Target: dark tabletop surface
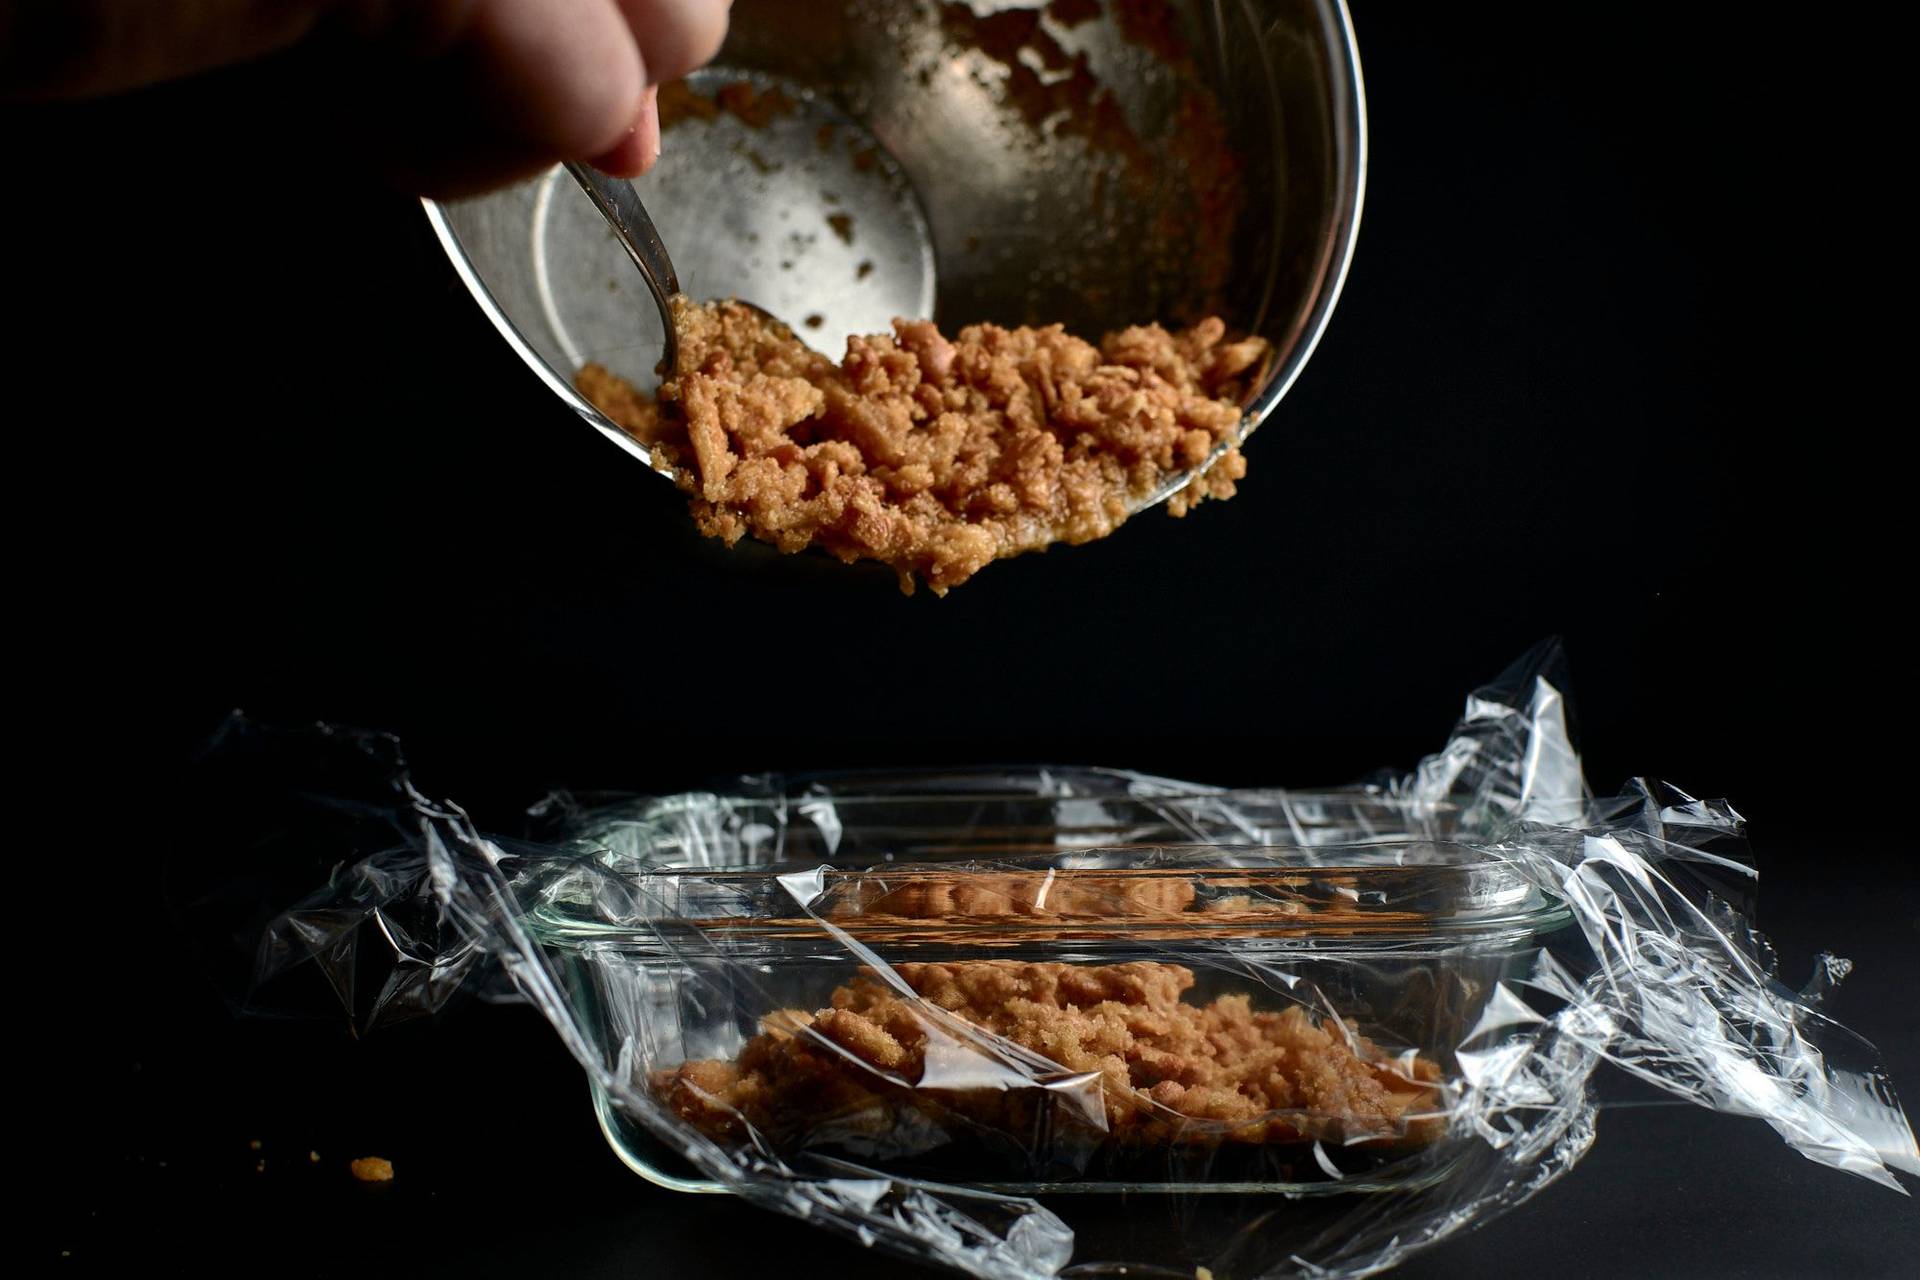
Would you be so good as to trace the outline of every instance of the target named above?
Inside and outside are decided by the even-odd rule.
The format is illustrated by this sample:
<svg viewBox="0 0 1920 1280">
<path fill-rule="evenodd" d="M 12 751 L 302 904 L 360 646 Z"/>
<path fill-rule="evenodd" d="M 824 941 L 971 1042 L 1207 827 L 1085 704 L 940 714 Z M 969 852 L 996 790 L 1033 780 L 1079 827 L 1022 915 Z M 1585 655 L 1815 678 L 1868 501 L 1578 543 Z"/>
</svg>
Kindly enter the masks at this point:
<svg viewBox="0 0 1920 1280">
<path fill-rule="evenodd" d="M 1145 516 L 1105 543 L 999 564 L 943 602 L 820 562 L 722 550 L 692 532 L 679 498 L 570 418 L 509 355 L 450 275 L 417 211 L 321 141 L 342 85 L 298 59 L 112 103 L 3 109 L 13 180 L 0 214 L 10 314 L 3 415 L 22 457 L 7 478 L 13 548 L 11 850 L 17 1056 L 30 1073 L 11 1157 L 30 1185 L 14 1252 L 67 1272 L 347 1275 L 899 1276 L 899 1264 L 724 1198 L 672 1196 L 625 1172 L 598 1136 L 579 1071 L 530 1010 L 471 1005 L 356 1042 L 336 1023 L 235 1021 L 179 903 L 215 829 L 177 799 L 194 751 L 235 705 L 283 723 L 325 719 L 400 732 L 424 787 L 501 822 L 551 787 L 673 790 L 755 770 L 1022 760 L 1107 764 L 1216 782 L 1315 785 L 1409 765 L 1441 743 L 1465 693 L 1546 634 L 1566 636 L 1580 739 L 1596 786 L 1647 773 L 1735 802 L 1754 822 L 1764 927 L 1796 986 L 1824 947 L 1857 960 L 1836 1013 L 1881 1048 L 1896 1084 L 1920 1098 L 1920 919 L 1910 818 L 1911 752 L 1882 742 L 1911 724 L 1911 496 L 1886 442 L 1902 434 L 1911 325 L 1875 319 L 1874 301 L 1910 295 L 1895 121 L 1911 79 L 1874 14 L 1777 5 L 1355 5 L 1374 132 L 1368 207 L 1349 287 L 1321 349 L 1253 448 L 1241 496 L 1180 522 Z M 1910 1276 L 1920 1249 L 1914 1202 L 1798 1157 L 1761 1124 L 1618 1094 L 1587 1160 L 1528 1205 L 1408 1263 L 1400 1275 Z M 862 689 L 830 723 L 764 717 L 755 698 L 793 673 Z M 899 696 L 933 677 L 955 696 L 936 732 Z M 396 1162 L 391 1186 L 356 1185 L 344 1161 L 375 1153 Z M 765 677 L 715 702 L 713 673 Z"/>
</svg>

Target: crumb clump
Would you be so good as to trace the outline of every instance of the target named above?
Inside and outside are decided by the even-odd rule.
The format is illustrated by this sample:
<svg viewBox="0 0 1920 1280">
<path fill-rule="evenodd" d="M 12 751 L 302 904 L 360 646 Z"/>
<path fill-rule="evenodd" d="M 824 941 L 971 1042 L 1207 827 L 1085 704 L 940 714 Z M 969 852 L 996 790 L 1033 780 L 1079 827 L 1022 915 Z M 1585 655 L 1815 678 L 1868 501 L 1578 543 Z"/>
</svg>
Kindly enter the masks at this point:
<svg viewBox="0 0 1920 1280">
<path fill-rule="evenodd" d="M 1122 329 L 1091 345 L 1060 327 L 969 326 L 949 340 L 928 321 L 896 320 L 893 335 L 852 338 L 839 365 L 810 350 L 782 325 L 737 302 L 702 304 L 676 297 L 673 306 L 680 361 L 655 400 L 597 364 L 583 366 L 575 381 L 580 393 L 649 449 L 687 494 L 701 532 L 732 544 L 750 534 L 791 553 L 816 545 L 846 561 L 875 560 L 893 567 L 908 594 L 918 579 L 942 596 L 994 560 L 1062 542 L 1080 544 L 1106 536 L 1164 482 L 1208 464 L 1167 506 L 1178 517 L 1202 499 L 1231 497 L 1246 465 L 1237 448 L 1210 458 L 1241 426 L 1241 400 L 1264 366 L 1271 347 L 1257 336 L 1231 342 L 1217 317 L 1173 333 L 1155 324 Z"/>
<path fill-rule="evenodd" d="M 363 1157 L 351 1160 L 349 1167 L 353 1177 L 361 1182 L 372 1183 L 384 1183 L 392 1181 L 394 1177 L 394 1167 L 388 1159 L 377 1157 Z"/>
<path fill-rule="evenodd" d="M 660 86 L 657 104 L 661 130 L 666 131 L 687 120 L 713 120 L 723 113 L 734 116 L 749 128 L 765 129 L 778 117 L 792 115 L 798 104 L 777 85 L 761 91 L 751 81 L 744 79 L 723 84 L 711 95 L 701 93 L 682 79 Z"/>
<path fill-rule="evenodd" d="M 1128 1144 L 1359 1142 L 1419 1145 L 1440 1136 L 1438 1065 L 1414 1055 L 1390 1062 L 1350 1025 L 1316 1018 L 1297 1005 L 1278 1012 L 1256 1011 L 1245 994 L 1224 995 L 1201 1007 L 1183 1000 L 1195 974 L 1183 966 L 1149 961 L 1101 966 L 992 960 L 898 965 L 894 970 L 920 998 L 910 1001 L 868 973 L 833 991 L 828 1008 L 774 1012 L 734 1061 L 698 1060 L 653 1075 L 652 1089 L 675 1114 L 716 1140 L 740 1140 L 750 1127 L 779 1141 L 829 1129 L 873 1141 L 953 1117 L 1003 1132 L 1028 1131 L 1048 1090 L 927 1084 L 930 1063 L 953 1070 L 956 1051 L 984 1064 L 988 1052 L 963 1050 L 928 1005 L 1099 1082 L 1107 1141 Z"/>
</svg>

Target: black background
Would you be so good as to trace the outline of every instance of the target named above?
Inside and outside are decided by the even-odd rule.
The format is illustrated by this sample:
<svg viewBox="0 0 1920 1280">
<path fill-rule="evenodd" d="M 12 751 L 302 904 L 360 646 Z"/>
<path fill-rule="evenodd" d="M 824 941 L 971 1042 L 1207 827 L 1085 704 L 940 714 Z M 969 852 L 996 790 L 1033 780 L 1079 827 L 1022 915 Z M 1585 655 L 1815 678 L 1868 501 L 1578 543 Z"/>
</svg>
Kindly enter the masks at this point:
<svg viewBox="0 0 1920 1280">
<path fill-rule="evenodd" d="M 398 731 L 424 785 L 501 824 L 550 787 L 671 790 L 750 770 L 1043 759 L 1116 765 L 1217 782 L 1318 784 L 1412 762 L 1442 741 L 1465 693 L 1545 634 L 1565 636 L 1588 771 L 1602 788 L 1642 772 L 1733 801 L 1754 821 L 1767 927 L 1795 981 L 1825 944 L 1862 962 L 1839 1013 L 1884 1048 L 1898 1082 L 1920 1089 L 1920 917 L 1904 803 L 1912 796 L 1909 514 L 1896 467 L 1912 322 L 1874 304 L 1907 297 L 1893 122 L 1901 82 L 1877 67 L 1891 37 L 1774 7 L 1356 4 L 1372 119 L 1372 170 L 1356 266 L 1320 353 L 1253 444 L 1241 497 L 1178 522 L 1150 513 L 1104 543 L 1001 563 L 946 599 L 899 597 L 885 574 L 702 542 L 675 494 L 571 418 L 499 342 L 449 272 L 420 215 L 323 138 L 352 81 L 305 57 L 108 103 L 8 109 L 6 414 L 16 657 L 16 958 L 49 1204 L 28 1245 L 47 1264 L 274 1269 L 749 1275 L 807 1256 L 852 1275 L 892 1274 L 892 1264 L 740 1206 L 655 1192 L 619 1169 L 593 1130 L 576 1070 L 526 1012 L 476 1008 L 357 1044 L 332 1025 L 234 1023 L 170 908 L 166 878 L 194 865 L 207 825 L 174 798 L 191 753 L 232 706 L 287 723 L 319 718 Z M 1920 1243 L 1911 1202 L 1801 1161 L 1753 1123 L 1651 1107 L 1609 1114 L 1591 1160 L 1534 1204 L 1407 1270 L 1896 1275 Z M 403 1177 L 377 1195 L 347 1183 L 339 1161 L 366 1149 L 393 1156 Z"/>
</svg>

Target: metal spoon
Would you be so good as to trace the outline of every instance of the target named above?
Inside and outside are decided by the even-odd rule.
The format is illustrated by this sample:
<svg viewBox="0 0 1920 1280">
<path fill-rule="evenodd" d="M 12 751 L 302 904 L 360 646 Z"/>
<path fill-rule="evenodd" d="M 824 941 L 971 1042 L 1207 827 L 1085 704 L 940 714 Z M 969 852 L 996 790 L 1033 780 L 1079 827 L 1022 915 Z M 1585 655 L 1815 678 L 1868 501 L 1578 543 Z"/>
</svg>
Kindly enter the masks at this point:
<svg viewBox="0 0 1920 1280">
<path fill-rule="evenodd" d="M 664 365 L 670 377 L 678 364 L 677 341 L 670 300 L 681 292 L 677 274 L 659 233 L 630 181 L 613 179 L 588 165 L 569 161 L 563 166 L 581 186 L 616 234 L 617 239 L 640 272 L 658 308 L 664 332 Z"/>
</svg>

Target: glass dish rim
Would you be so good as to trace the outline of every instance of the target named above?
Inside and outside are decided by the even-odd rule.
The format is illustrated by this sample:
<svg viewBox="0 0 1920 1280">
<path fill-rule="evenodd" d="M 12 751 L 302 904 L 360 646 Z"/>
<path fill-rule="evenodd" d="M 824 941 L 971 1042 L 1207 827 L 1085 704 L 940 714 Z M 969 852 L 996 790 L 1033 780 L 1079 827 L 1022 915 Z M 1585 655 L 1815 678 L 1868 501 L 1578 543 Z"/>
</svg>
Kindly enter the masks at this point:
<svg viewBox="0 0 1920 1280">
<path fill-rule="evenodd" d="M 1055 946 L 1070 950 L 1146 944 L 1170 951 L 1231 943 L 1331 951 L 1392 946 L 1522 943 L 1555 933 L 1572 922 L 1572 911 L 1562 897 L 1516 876 L 1513 899 L 1414 923 L 1383 917 L 1328 919 L 1279 913 L 1238 920 L 1211 919 L 1209 912 L 1125 913 L 1051 916 L 962 914 L 914 920 L 904 934 L 892 917 L 819 918 L 796 905 L 792 915 L 727 917 L 662 914 L 641 922 L 611 922 L 581 911 L 573 895 L 545 892 L 529 905 L 527 922 L 540 942 L 565 949 L 684 950 L 690 937 L 727 940 L 727 946 L 758 945 L 772 952 L 795 951 L 845 934 L 865 942 L 926 949 L 994 946 L 1030 951 Z M 1083 846 L 1054 851 L 1057 856 L 1075 859 L 1117 854 L 1223 856 L 1236 860 L 1216 866 L 1048 867 L 1042 859 L 967 859 L 947 867 L 935 862 L 835 864 L 818 858 L 761 866 L 622 866 L 605 847 L 582 853 L 575 865 L 583 875 L 633 878 L 633 889 L 734 882 L 773 891 L 784 877 L 818 873 L 821 884 L 881 874 L 909 878 L 1070 875 L 1108 882 L 1147 881 L 1186 873 L 1201 882 L 1263 873 L 1357 880 L 1352 892 L 1365 894 L 1368 876 L 1425 871 L 1443 876 L 1498 872 L 1510 862 L 1496 848 L 1458 839 L 1413 836 L 1322 846 L 1204 842 Z M 1327 854 L 1348 851 L 1376 854 L 1410 846 L 1461 852 L 1462 860 L 1433 863 L 1359 863 L 1327 859 Z M 673 930 L 679 941 L 666 944 L 662 930 Z"/>
</svg>

